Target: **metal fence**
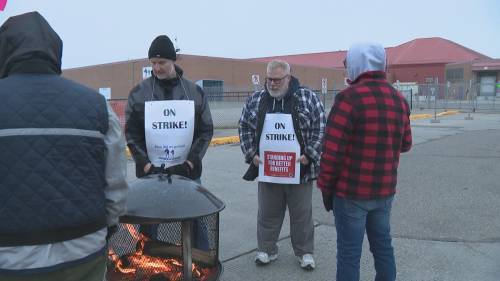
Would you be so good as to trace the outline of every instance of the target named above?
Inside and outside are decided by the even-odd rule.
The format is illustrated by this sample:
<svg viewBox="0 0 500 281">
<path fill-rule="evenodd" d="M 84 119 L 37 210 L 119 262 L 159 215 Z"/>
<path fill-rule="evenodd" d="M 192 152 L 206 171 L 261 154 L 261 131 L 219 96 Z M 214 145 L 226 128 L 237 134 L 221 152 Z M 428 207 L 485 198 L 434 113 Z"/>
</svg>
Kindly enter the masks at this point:
<svg viewBox="0 0 500 281">
<path fill-rule="evenodd" d="M 481 95 L 481 90 L 484 84 L 474 83 L 421 84 L 407 84 L 394 85 L 406 98 L 412 110 L 445 110 L 452 109 L 461 110 L 467 112 L 500 110 L 500 92 L 496 92 L 495 95 L 485 96 Z M 214 123 L 215 128 L 236 128 L 246 99 L 255 91 L 254 90 L 228 91 L 208 94 L 209 103 Z M 322 94 L 320 90 L 313 90 L 321 99 L 328 114 L 334 102 L 335 95 L 339 93 L 342 89 L 330 89 L 326 94 Z M 123 126 L 125 122 L 125 116 L 126 100 L 110 100 L 110 104 L 118 116 Z"/>
<path fill-rule="evenodd" d="M 500 93 L 495 84 L 456 82 L 458 83 L 435 84 L 416 84 L 394 85 L 406 98 L 412 109 L 436 109 L 443 110 L 452 109 L 468 111 L 496 111 L 500 110 Z M 486 93 L 485 88 L 489 88 Z"/>
<path fill-rule="evenodd" d="M 219 98 L 214 99 L 210 97 L 209 98 L 210 107 L 214 123 L 215 128 L 236 128 L 244 105 L 247 99 L 254 91 L 239 91 L 237 92 L 227 92 L 223 93 L 223 98 Z M 325 94 L 321 94 L 321 90 L 313 90 L 321 99 L 326 110 L 329 111 L 334 101 L 334 96 L 341 90 L 330 90 Z"/>
</svg>

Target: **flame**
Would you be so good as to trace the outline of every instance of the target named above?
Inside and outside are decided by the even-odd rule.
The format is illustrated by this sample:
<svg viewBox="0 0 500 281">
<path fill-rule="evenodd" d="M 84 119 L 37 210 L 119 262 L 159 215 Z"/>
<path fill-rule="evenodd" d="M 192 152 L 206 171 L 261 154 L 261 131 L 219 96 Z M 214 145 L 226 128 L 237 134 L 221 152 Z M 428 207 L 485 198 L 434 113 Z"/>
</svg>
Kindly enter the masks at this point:
<svg viewBox="0 0 500 281">
<path fill-rule="evenodd" d="M 149 238 L 145 236 L 144 235 L 139 233 L 133 226 L 134 225 L 129 224 L 125 224 L 125 226 L 129 233 L 134 239 L 139 240 L 149 241 Z"/>
<path fill-rule="evenodd" d="M 110 247 L 108 254 L 109 258 L 115 266 L 115 272 L 127 275 L 131 275 L 135 276 L 138 272 L 148 275 L 145 277 L 147 281 L 151 276 L 160 274 L 168 278 L 167 280 L 182 280 L 183 270 L 183 262 L 175 258 L 163 258 L 153 257 L 143 254 L 145 243 L 151 239 L 140 233 L 131 224 L 125 224 L 125 227 L 128 232 L 137 242 L 136 250 L 134 253 L 120 257 Z M 192 264 L 193 279 L 194 277 L 201 281 L 208 280 L 211 270 L 210 268 L 203 268 L 193 263 Z"/>
</svg>

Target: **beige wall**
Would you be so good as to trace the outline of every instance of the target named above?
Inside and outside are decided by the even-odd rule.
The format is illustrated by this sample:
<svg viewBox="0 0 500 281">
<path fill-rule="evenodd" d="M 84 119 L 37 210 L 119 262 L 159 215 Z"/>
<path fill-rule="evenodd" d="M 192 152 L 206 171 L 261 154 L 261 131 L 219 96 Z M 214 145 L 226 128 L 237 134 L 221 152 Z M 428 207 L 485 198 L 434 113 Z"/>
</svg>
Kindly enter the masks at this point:
<svg viewBox="0 0 500 281">
<path fill-rule="evenodd" d="M 180 55 L 176 63 L 184 70 L 184 76 L 188 79 L 194 81 L 205 79 L 224 80 L 225 91 L 244 91 L 252 89 L 251 78 L 251 74 L 258 74 L 263 85 L 266 71 L 266 63 L 256 62 L 245 60 L 232 59 L 186 55 Z M 69 69 L 63 70 L 63 76 L 81 83 L 95 89 L 108 87 L 111 88 L 111 99 L 122 99 L 127 98 L 129 91 L 138 83 L 142 80 L 142 68 L 150 65 L 147 59 L 136 60 Z M 298 78 L 302 85 L 315 89 L 321 89 L 321 78 L 328 78 L 328 89 L 340 89 L 344 87 L 343 83 L 344 79 L 344 71 L 340 69 L 330 69 L 315 67 L 292 65 L 292 74 Z"/>
<path fill-rule="evenodd" d="M 473 75 L 472 68 L 472 63 L 470 60 L 469 62 L 457 63 L 447 64 L 445 67 L 445 76 L 448 69 L 463 69 L 463 81 L 465 81 L 467 82 L 475 79 Z"/>
<path fill-rule="evenodd" d="M 133 75 L 137 76 L 141 74 L 140 71 L 143 69 L 134 72 L 134 67 L 137 67 L 135 62 L 119 63 L 99 65 L 79 68 L 64 70 L 62 74 L 65 77 L 83 84 L 94 89 L 110 87 L 111 89 L 111 96 L 113 99 L 126 97 L 134 85 L 134 81 L 140 81 Z"/>
</svg>

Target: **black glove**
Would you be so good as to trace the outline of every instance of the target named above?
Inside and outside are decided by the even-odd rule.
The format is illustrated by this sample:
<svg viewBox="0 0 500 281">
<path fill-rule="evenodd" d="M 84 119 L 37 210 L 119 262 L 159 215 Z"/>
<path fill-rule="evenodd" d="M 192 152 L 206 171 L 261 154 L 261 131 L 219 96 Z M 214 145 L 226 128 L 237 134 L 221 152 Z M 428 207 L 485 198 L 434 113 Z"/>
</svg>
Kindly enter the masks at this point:
<svg viewBox="0 0 500 281">
<path fill-rule="evenodd" d="M 154 174 L 158 174 L 165 173 L 166 168 L 165 170 L 164 165 L 163 163 L 160 167 L 155 167 L 157 166 L 151 165 L 151 166 L 147 173 L 145 174 L 147 175 Z"/>
<path fill-rule="evenodd" d="M 259 168 L 253 164 L 253 162 L 251 162 L 249 166 L 249 167 L 246 172 L 242 178 L 247 181 L 251 181 L 255 180 L 258 176 Z"/>
<path fill-rule="evenodd" d="M 193 178 L 192 171 L 188 163 L 186 162 L 182 163 L 184 164 L 180 164 L 166 168 L 167 173 L 169 174 L 173 174 L 182 176 L 193 179 L 196 179 L 194 178 Z"/>
<path fill-rule="evenodd" d="M 334 206 L 333 196 L 322 193 L 323 204 L 326 211 L 328 212 L 332 210 L 333 210 Z"/>
</svg>

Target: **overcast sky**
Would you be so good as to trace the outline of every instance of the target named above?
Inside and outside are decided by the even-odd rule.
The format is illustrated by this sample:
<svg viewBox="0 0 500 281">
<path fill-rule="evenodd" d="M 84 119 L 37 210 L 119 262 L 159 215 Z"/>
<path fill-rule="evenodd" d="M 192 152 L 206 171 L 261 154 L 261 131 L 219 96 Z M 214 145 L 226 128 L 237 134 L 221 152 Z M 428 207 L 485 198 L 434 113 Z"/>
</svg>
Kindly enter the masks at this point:
<svg viewBox="0 0 500 281">
<path fill-rule="evenodd" d="M 158 0 L 152 1 L 110 0 L 8 0 L 5 10 L 0 13 L 0 24 L 10 16 L 36 10 L 42 14 L 61 37 L 64 43 L 63 68 L 68 68 L 142 58 L 146 57 L 150 43 L 156 35 L 165 34 L 172 38 L 177 37 L 181 53 L 187 54 L 237 58 L 246 58 L 327 51 L 346 50 L 353 42 L 366 41 L 377 41 L 387 47 L 395 46 L 416 38 L 429 37 L 443 37 L 494 58 L 500 58 L 500 0 L 488 0 L 461 1 L 453 0 L 388 0 L 384 1 L 364 0 L 340 0 L 336 1 L 306 0 L 254 0 L 250 1 L 236 0 L 180 0 L 176 1 Z"/>
</svg>

